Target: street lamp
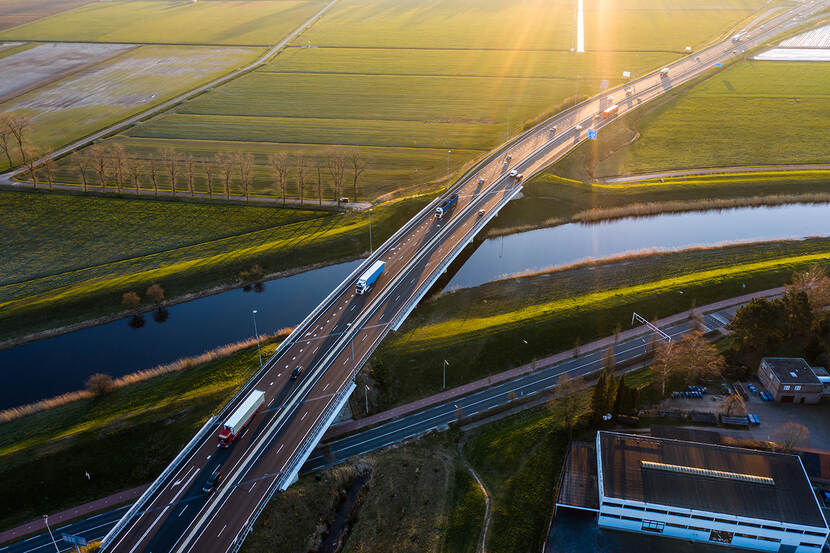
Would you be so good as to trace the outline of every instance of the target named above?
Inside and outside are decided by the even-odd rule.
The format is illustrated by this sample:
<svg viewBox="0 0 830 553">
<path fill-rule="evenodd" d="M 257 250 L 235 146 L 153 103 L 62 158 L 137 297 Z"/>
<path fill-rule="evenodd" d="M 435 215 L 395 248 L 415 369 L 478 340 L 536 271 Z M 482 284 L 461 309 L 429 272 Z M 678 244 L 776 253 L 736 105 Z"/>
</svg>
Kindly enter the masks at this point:
<svg viewBox="0 0 830 553">
<path fill-rule="evenodd" d="M 54 537 L 50 528 L 48 524 L 48 515 L 43 515 L 43 518 L 49 534 L 52 540 L 52 541 L 57 553 L 61 553 L 57 545 Z"/>
<path fill-rule="evenodd" d="M 365 387 L 365 403 L 366 413 L 368 416 L 368 393 L 369 389 L 370 389 L 368 385 L 364 385 Z"/>
<path fill-rule="evenodd" d="M 446 388 L 446 368 L 448 364 L 448 363 L 445 358 L 443 362 L 443 377 L 442 390 Z"/>
<path fill-rule="evenodd" d="M 447 153 L 447 174 L 448 182 L 449 184 L 450 174 L 450 155 L 452 152 L 452 150 L 448 150 Z"/>
<path fill-rule="evenodd" d="M 369 229 L 370 251 L 370 256 L 371 256 L 373 252 L 372 239 L 372 211 L 371 207 L 368 211 L 369 215 L 369 224 L 370 222 Z"/>
<path fill-rule="evenodd" d="M 252 310 L 252 315 L 257 345 L 259 361 L 259 366 L 262 367 L 262 360 L 260 346 L 259 338 L 257 328 L 255 315 L 257 314 L 257 309 Z"/>
</svg>

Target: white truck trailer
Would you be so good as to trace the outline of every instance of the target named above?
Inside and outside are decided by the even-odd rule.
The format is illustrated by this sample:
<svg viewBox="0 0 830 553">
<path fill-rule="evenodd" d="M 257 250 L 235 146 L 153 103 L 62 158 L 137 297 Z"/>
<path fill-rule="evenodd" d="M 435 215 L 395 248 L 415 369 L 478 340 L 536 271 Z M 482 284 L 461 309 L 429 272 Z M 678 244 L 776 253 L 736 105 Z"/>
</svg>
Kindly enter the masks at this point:
<svg viewBox="0 0 830 553">
<path fill-rule="evenodd" d="M 257 411 L 265 403 L 265 391 L 254 390 L 228 418 L 224 424 L 218 436 L 219 444 L 223 447 L 229 447 L 232 442 L 239 436 L 242 431 L 249 423 Z"/>
</svg>

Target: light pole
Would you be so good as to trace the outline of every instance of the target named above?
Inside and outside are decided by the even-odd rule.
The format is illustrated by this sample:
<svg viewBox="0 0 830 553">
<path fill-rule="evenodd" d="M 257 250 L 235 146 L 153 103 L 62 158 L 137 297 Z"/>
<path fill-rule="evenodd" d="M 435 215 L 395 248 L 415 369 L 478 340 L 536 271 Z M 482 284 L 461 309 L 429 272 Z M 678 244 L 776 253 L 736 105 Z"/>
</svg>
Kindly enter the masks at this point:
<svg viewBox="0 0 830 553">
<path fill-rule="evenodd" d="M 57 545 L 54 537 L 50 528 L 48 524 L 48 515 L 43 515 L 43 518 L 49 534 L 52 540 L 52 541 L 57 553 L 61 553 Z"/>
<path fill-rule="evenodd" d="M 364 385 L 365 387 L 365 403 L 366 413 L 368 416 L 368 393 L 369 389 L 370 389 L 368 385 Z"/>
<path fill-rule="evenodd" d="M 449 185 L 450 175 L 450 155 L 452 152 L 452 150 L 448 150 L 447 153 L 447 175 L 448 183 Z"/>
<path fill-rule="evenodd" d="M 373 252 L 372 239 L 372 211 L 371 207 L 368 211 L 369 215 L 369 224 L 370 222 L 369 228 L 370 250 L 370 256 L 371 256 Z"/>
<path fill-rule="evenodd" d="M 252 314 L 254 326 L 258 352 L 259 362 L 259 366 L 262 367 L 262 362 L 260 346 L 259 338 L 257 328 L 255 315 L 257 314 L 257 309 L 252 310 Z"/>
<path fill-rule="evenodd" d="M 446 368 L 448 364 L 448 363 L 445 359 L 443 362 L 443 373 L 442 390 L 446 388 Z"/>
</svg>

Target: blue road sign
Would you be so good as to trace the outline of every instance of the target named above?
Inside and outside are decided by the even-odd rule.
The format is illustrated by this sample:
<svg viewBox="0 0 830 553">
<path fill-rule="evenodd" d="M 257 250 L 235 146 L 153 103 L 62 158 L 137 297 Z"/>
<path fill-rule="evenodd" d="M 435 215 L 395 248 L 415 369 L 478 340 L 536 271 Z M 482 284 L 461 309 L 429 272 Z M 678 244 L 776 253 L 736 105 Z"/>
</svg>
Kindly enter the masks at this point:
<svg viewBox="0 0 830 553">
<path fill-rule="evenodd" d="M 63 540 L 69 543 L 76 545 L 85 546 L 88 544 L 86 539 L 81 536 L 74 535 L 65 533 L 62 533 L 61 536 Z"/>
<path fill-rule="evenodd" d="M 587 132 L 587 137 L 590 139 L 596 140 L 597 138 L 597 130 L 593 129 L 589 129 Z"/>
<path fill-rule="evenodd" d="M 719 62 L 714 65 L 717 67 L 722 67 L 723 65 L 723 64 Z"/>
</svg>

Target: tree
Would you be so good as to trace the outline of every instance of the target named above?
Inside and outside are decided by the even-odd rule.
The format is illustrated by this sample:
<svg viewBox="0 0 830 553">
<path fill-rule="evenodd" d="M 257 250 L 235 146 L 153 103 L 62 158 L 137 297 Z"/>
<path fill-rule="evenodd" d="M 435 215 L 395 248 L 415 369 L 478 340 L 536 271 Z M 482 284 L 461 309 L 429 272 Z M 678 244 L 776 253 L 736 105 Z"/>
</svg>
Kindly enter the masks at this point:
<svg viewBox="0 0 830 553">
<path fill-rule="evenodd" d="M 86 381 L 86 389 L 95 396 L 100 396 L 108 393 L 115 389 L 115 384 L 111 376 L 101 373 L 97 373 L 90 376 Z"/>
<path fill-rule="evenodd" d="M 579 418 L 579 399 L 577 393 L 577 384 L 567 373 L 563 373 L 558 377 L 556 392 L 556 397 L 559 401 L 562 411 L 562 421 L 568 433 L 568 440 L 572 439 L 573 430 Z"/>
<path fill-rule="evenodd" d="M 685 335 L 681 339 L 670 342 L 660 342 L 657 346 L 651 369 L 658 375 L 658 380 L 661 385 L 661 392 L 664 397 L 666 393 L 666 385 L 673 376 L 683 376 L 687 383 L 695 382 L 702 378 L 719 376 L 725 368 L 725 361 L 716 348 L 707 342 L 700 331 L 693 331 Z"/>
<path fill-rule="evenodd" d="M 176 188 L 178 172 L 178 157 L 175 151 L 171 148 L 168 148 L 162 151 L 162 159 L 165 166 L 166 167 L 170 182 L 172 195 L 176 197 Z"/>
<path fill-rule="evenodd" d="M 25 138 L 24 136 L 25 130 L 31 125 L 31 119 L 26 116 L 11 114 L 4 121 L 8 129 L 16 141 L 20 152 L 22 162 L 26 163 L 26 155 L 24 151 Z"/>
<path fill-rule="evenodd" d="M 154 192 L 154 197 L 158 197 L 158 187 L 159 181 L 158 168 L 156 164 L 158 160 L 152 158 L 148 161 L 148 165 L 151 182 L 153 186 Z"/>
<path fill-rule="evenodd" d="M 299 202 L 301 206 L 303 203 L 304 173 L 305 167 L 305 160 L 303 154 L 299 154 L 297 158 L 297 178 L 299 197 Z"/>
<path fill-rule="evenodd" d="M 344 176 L 345 166 L 345 160 L 341 151 L 333 151 L 326 156 L 328 171 L 332 178 L 332 184 L 334 191 L 334 201 L 339 202 L 342 195 L 342 184 Z"/>
<path fill-rule="evenodd" d="M 591 399 L 591 421 L 593 425 L 597 426 L 601 424 L 603 419 L 603 415 L 606 413 L 605 408 L 608 402 L 605 394 L 607 390 L 606 377 L 606 371 L 603 370 L 594 386 Z"/>
<path fill-rule="evenodd" d="M 215 166 L 209 161 L 206 160 L 201 162 L 201 165 L 205 175 L 205 179 L 209 195 L 209 197 L 212 197 L 212 191 L 213 175 L 215 170 Z"/>
<path fill-rule="evenodd" d="M 194 181 L 194 167 L 195 161 L 192 155 L 187 154 L 184 158 L 183 163 L 184 163 L 185 175 L 187 183 L 188 190 L 192 198 L 194 191 L 193 187 Z"/>
<path fill-rule="evenodd" d="M 56 172 L 56 163 L 52 157 L 47 157 L 44 161 L 42 165 L 44 173 L 46 180 L 49 185 L 49 189 L 52 190 L 53 189 Z"/>
<path fill-rule="evenodd" d="M 14 165 L 11 150 L 12 146 L 11 141 L 13 136 L 9 127 L 8 122 L 10 115 L 5 113 L 0 115 L 0 149 L 2 149 L 7 159 L 8 164 L 11 169 Z"/>
<path fill-rule="evenodd" d="M 247 202 L 249 196 L 249 188 L 251 181 L 251 174 L 254 163 L 254 157 L 250 154 L 236 153 L 234 156 L 234 160 L 237 166 L 239 173 L 244 195 Z"/>
<path fill-rule="evenodd" d="M 109 153 L 107 148 L 104 145 L 96 144 L 89 148 L 88 152 L 92 162 L 92 167 L 98 178 L 99 183 L 103 191 L 106 185 L 105 181 L 107 173 Z"/>
<path fill-rule="evenodd" d="M 229 199 L 230 191 L 230 185 L 234 168 L 233 156 L 229 154 L 217 154 L 215 159 L 223 177 L 223 181 L 224 191 L 226 195 L 226 199 Z"/>
<path fill-rule="evenodd" d="M 278 186 L 281 191 L 284 206 L 286 202 L 286 186 L 288 171 L 288 156 L 284 153 L 272 154 L 269 155 L 268 160 L 273 172 L 274 179 L 274 191 L 277 192 Z"/>
<path fill-rule="evenodd" d="M 91 161 L 87 153 L 76 153 L 73 157 L 76 166 L 83 184 L 83 189 L 85 193 L 87 190 L 88 182 L 87 175 L 87 171 L 91 165 Z"/>
<path fill-rule="evenodd" d="M 813 313 L 817 314 L 830 304 L 830 280 L 825 269 L 821 266 L 815 265 L 803 272 L 793 274 L 793 281 L 790 289 L 803 292 L 807 295 Z"/>
<path fill-rule="evenodd" d="M 356 150 L 351 153 L 349 159 L 351 163 L 353 180 L 353 200 L 357 202 L 357 185 L 359 177 L 366 170 L 366 163 L 362 158 L 359 150 Z"/>
<path fill-rule="evenodd" d="M 726 416 L 745 415 L 746 413 L 745 403 L 742 397 L 738 393 L 733 393 L 726 397 L 723 404 L 724 413 Z"/>
<path fill-rule="evenodd" d="M 145 294 L 149 298 L 154 302 L 154 304 L 159 307 L 164 298 L 165 294 L 163 287 L 156 283 L 149 286 Z"/>
<path fill-rule="evenodd" d="M 322 205 L 322 179 L 321 175 L 322 169 L 322 162 L 318 157 L 314 162 L 314 166 L 316 170 L 317 176 L 318 200 L 318 205 Z"/>
<path fill-rule="evenodd" d="M 788 422 L 779 426 L 772 432 L 771 436 L 777 447 L 784 451 L 789 451 L 801 447 L 806 446 L 809 441 L 809 431 L 804 425 L 793 422 Z"/>
<path fill-rule="evenodd" d="M 116 189 L 120 194 L 121 188 L 124 183 L 126 172 L 125 170 L 126 166 L 126 152 L 123 146 L 119 144 L 110 145 L 110 153 L 112 160 L 112 165 L 114 176 Z"/>
<path fill-rule="evenodd" d="M 796 336 L 805 336 L 809 334 L 813 326 L 814 319 L 813 314 L 807 293 L 789 287 L 778 301 L 780 305 L 783 316 L 784 332 L 787 338 L 792 338 Z"/>
<path fill-rule="evenodd" d="M 783 335 L 781 305 L 763 298 L 753 298 L 750 302 L 739 308 L 731 321 L 726 328 L 733 331 L 733 341 L 742 349 L 758 350 L 783 339 Z"/>
<path fill-rule="evenodd" d="M 136 158 L 132 159 L 128 159 L 125 163 L 125 170 L 134 188 L 137 196 L 139 194 L 140 184 L 140 176 L 142 169 L 142 165 L 140 160 Z"/>
<path fill-rule="evenodd" d="M 26 155 L 23 158 L 25 167 L 34 188 L 36 188 L 38 183 L 38 165 L 37 161 L 40 155 L 40 150 L 30 146 L 24 146 L 23 150 Z"/>
<path fill-rule="evenodd" d="M 140 297 L 135 291 L 125 292 L 122 296 L 122 303 L 126 308 L 130 310 L 134 310 L 140 305 L 141 301 Z"/>
</svg>

